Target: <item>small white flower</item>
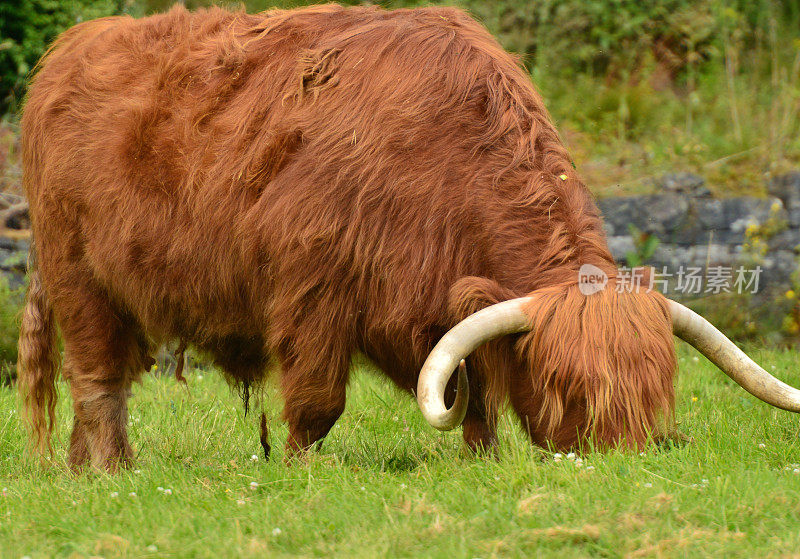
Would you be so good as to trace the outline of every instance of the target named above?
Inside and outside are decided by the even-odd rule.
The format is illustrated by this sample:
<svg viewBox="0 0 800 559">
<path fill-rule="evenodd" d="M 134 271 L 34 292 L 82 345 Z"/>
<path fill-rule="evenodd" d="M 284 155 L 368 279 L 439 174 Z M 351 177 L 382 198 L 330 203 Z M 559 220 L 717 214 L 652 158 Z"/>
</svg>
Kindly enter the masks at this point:
<svg viewBox="0 0 800 559">
<path fill-rule="evenodd" d="M 130 497 L 135 498 L 137 497 L 137 494 L 134 492 L 130 492 L 129 495 Z"/>
<path fill-rule="evenodd" d="M 699 358 L 697 356 L 693 356 L 692 358 L 693 362 L 699 362 Z"/>
<path fill-rule="evenodd" d="M 254 454 L 252 456 L 251 454 L 250 460 L 254 462 L 258 461 L 258 456 Z"/>
<path fill-rule="evenodd" d="M 592 471 L 596 468 L 594 466 L 590 465 L 586 467 L 586 470 L 588 471 Z"/>
<path fill-rule="evenodd" d="M 639 456 L 643 457 L 646 456 L 646 453 L 643 451 L 639 453 Z"/>
<path fill-rule="evenodd" d="M 253 481 L 249 484 L 251 490 L 256 490 L 259 486 L 259 484 L 257 482 Z"/>
<path fill-rule="evenodd" d="M 361 486 L 360 489 L 362 491 L 366 491 L 366 490 L 365 486 Z"/>
<path fill-rule="evenodd" d="M 283 531 L 279 528 L 277 527 L 272 530 L 272 535 L 275 536 L 279 536 L 282 532 Z"/>
<path fill-rule="evenodd" d="M 708 484 L 709 482 L 709 480 L 705 478 L 703 478 L 702 480 L 701 478 L 701 483 L 704 484 Z"/>
<path fill-rule="evenodd" d="M 650 488 L 652 487 L 652 483 L 648 482 L 647 482 L 642 485 L 646 488 Z"/>
<path fill-rule="evenodd" d="M 157 489 L 157 491 L 162 492 L 164 491 L 164 488 L 160 486 L 158 486 Z"/>
<path fill-rule="evenodd" d="M 170 495 L 172 494 L 172 490 L 168 488 L 163 491 L 164 495 Z"/>
<path fill-rule="evenodd" d="M 399 422 L 399 417 L 395 415 L 394 417 L 393 415 L 393 421 L 397 422 L 398 420 Z"/>
<path fill-rule="evenodd" d="M 153 553 L 157 552 L 158 550 L 157 546 L 153 544 L 147 546 L 146 551 Z"/>
<path fill-rule="evenodd" d="M 405 490 L 407 486 L 406 485 L 405 483 L 401 483 L 400 485 L 400 489 Z"/>
<path fill-rule="evenodd" d="M 114 491 L 115 492 L 111 492 L 110 495 L 111 498 L 117 498 L 118 496 L 118 492 Z"/>
<path fill-rule="evenodd" d="M 794 468 L 793 471 L 794 474 L 796 475 L 800 474 L 800 468 Z"/>
<path fill-rule="evenodd" d="M 139 469 L 135 469 L 133 473 L 138 475 L 141 474 L 141 470 Z"/>
<path fill-rule="evenodd" d="M 198 375 L 197 378 L 197 380 L 201 380 L 203 379 L 203 375 Z"/>
<path fill-rule="evenodd" d="M 576 458 L 576 454 L 573 452 L 571 452 L 566 455 L 566 458 L 570 460 L 574 460 Z"/>
<path fill-rule="evenodd" d="M 561 461 L 562 457 L 562 454 L 560 453 L 554 453 L 553 456 L 553 460 L 557 462 Z"/>
<path fill-rule="evenodd" d="M 758 446 L 758 448 L 762 449 L 766 448 L 766 447 L 765 443 L 759 443 Z"/>
</svg>

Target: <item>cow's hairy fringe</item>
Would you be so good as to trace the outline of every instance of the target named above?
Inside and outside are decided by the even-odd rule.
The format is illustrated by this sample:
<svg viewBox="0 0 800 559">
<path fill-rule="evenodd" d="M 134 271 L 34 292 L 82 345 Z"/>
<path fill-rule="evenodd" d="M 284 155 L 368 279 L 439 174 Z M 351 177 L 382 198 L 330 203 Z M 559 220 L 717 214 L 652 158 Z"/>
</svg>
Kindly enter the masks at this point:
<svg viewBox="0 0 800 559">
<path fill-rule="evenodd" d="M 675 356 L 666 298 L 655 292 L 649 292 L 643 287 L 617 292 L 612 281 L 603 291 L 586 296 L 576 284 L 548 287 L 534 293 L 535 301 L 527 308 L 531 321 L 531 331 L 520 338 L 517 349 L 526 359 L 533 386 L 539 389 L 540 409 L 534 418 L 536 429 L 541 429 L 553 442 L 579 433 L 580 438 L 591 438 L 601 445 L 641 446 L 654 434 L 663 434 L 673 420 Z M 584 410 L 566 422 L 567 410 Z"/>
</svg>

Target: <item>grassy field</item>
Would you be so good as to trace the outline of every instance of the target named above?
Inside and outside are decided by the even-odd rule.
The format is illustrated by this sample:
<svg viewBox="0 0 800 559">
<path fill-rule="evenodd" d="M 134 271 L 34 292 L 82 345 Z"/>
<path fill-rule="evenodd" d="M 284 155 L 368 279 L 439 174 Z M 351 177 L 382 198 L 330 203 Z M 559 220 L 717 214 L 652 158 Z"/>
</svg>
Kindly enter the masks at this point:
<svg viewBox="0 0 800 559">
<path fill-rule="evenodd" d="M 365 370 L 351 384 L 347 409 L 319 452 L 292 466 L 283 465 L 281 448 L 286 431 L 278 420 L 278 401 L 271 406 L 273 459 L 265 463 L 257 438 L 257 414 L 243 417 L 241 403 L 216 374 L 190 370 L 188 391 L 172 378 L 148 376 L 131 401 L 131 436 L 138 453 L 137 469 L 117 475 L 71 475 L 63 463 L 68 431 L 68 400 L 61 400 L 57 463 L 43 470 L 26 457 L 14 391 L 0 388 L 0 557 L 122 557 L 375 556 L 486 557 L 561 556 L 655 557 L 718 555 L 753 557 L 792 555 L 800 548 L 800 417 L 755 401 L 692 351 L 681 347 L 677 410 L 679 427 L 692 441 L 642 453 L 587 453 L 579 460 L 530 447 L 510 417 L 503 420 L 499 459 L 470 457 L 463 454 L 459 434 L 439 434 L 424 423 L 413 401 Z M 755 357 L 788 381 L 800 386 L 796 352 L 754 351 Z"/>
</svg>

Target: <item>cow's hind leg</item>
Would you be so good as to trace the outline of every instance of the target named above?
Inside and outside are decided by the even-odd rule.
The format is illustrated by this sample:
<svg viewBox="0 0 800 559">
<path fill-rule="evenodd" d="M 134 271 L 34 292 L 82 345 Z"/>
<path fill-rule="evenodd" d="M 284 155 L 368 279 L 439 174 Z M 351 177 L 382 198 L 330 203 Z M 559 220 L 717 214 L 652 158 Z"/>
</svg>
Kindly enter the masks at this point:
<svg viewBox="0 0 800 559">
<path fill-rule="evenodd" d="M 130 465 L 133 455 L 127 436 L 127 401 L 132 383 L 141 373 L 148 362 L 147 345 L 137 333 L 138 329 L 133 321 L 117 314 L 100 291 L 87 288 L 80 292 L 56 298 L 56 305 L 64 339 L 65 353 L 64 373 L 70 385 L 74 409 L 74 425 L 70 443 L 69 460 L 71 466 L 77 469 L 89 461 L 93 468 L 114 472 L 121 466 Z"/>
<path fill-rule="evenodd" d="M 86 432 L 76 412 L 73 421 L 73 428 L 70 439 L 70 443 L 68 457 L 68 463 L 77 470 L 90 461 L 90 456 Z"/>
</svg>

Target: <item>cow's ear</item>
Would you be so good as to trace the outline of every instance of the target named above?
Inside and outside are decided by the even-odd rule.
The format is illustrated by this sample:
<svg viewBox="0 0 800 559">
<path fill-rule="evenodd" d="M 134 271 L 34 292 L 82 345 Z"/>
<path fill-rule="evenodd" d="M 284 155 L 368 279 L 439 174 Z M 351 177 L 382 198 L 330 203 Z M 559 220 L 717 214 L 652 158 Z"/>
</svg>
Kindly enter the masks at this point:
<svg viewBox="0 0 800 559">
<path fill-rule="evenodd" d="M 518 296 L 511 290 L 503 287 L 493 280 L 484 277 L 466 276 L 456 281 L 449 291 L 448 309 L 451 319 L 455 322 L 462 320 L 468 316 L 486 307 Z"/>
</svg>

